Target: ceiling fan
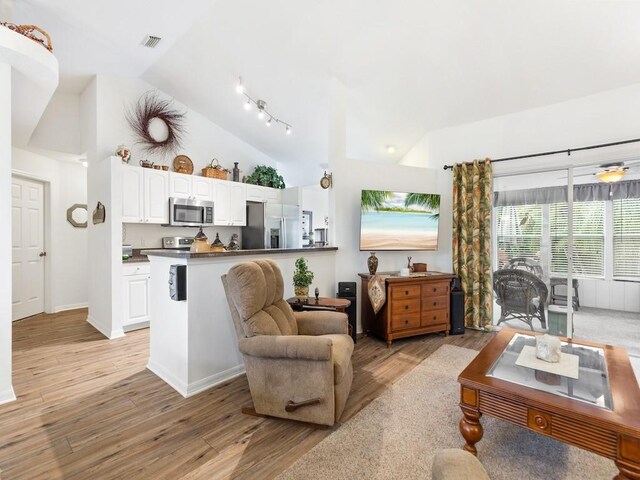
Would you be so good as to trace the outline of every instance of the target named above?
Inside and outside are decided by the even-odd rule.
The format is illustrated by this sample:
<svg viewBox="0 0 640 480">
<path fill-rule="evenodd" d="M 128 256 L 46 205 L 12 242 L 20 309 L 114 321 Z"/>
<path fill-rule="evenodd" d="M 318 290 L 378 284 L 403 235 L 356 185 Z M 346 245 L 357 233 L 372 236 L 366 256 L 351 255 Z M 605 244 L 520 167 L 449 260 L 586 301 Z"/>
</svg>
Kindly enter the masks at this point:
<svg viewBox="0 0 640 480">
<path fill-rule="evenodd" d="M 613 183 L 622 179 L 630 169 L 640 167 L 640 161 L 635 161 L 627 164 L 624 162 L 615 162 L 598 165 L 597 167 L 588 167 L 592 169 L 595 168 L 599 169 L 597 172 L 580 174 L 573 175 L 574 177 L 595 176 L 599 180 L 605 183 Z"/>
<path fill-rule="evenodd" d="M 626 174 L 629 168 L 628 166 L 625 166 L 623 162 L 618 162 L 601 165 L 600 164 L 599 168 L 603 169 L 594 174 L 599 180 L 605 183 L 613 183 L 618 181 L 622 179 Z"/>
</svg>

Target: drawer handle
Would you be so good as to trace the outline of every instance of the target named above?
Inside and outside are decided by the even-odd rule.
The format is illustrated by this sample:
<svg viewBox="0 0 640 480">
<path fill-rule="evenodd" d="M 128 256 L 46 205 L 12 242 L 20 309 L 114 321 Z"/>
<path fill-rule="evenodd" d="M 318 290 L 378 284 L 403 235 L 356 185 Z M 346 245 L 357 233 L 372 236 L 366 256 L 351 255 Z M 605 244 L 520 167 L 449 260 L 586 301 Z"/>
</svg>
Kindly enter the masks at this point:
<svg viewBox="0 0 640 480">
<path fill-rule="evenodd" d="M 433 288 L 433 292 L 436 292 L 437 290 L 437 288 Z"/>
<path fill-rule="evenodd" d="M 409 306 L 405 304 L 404 307 L 406 311 L 409 307 Z"/>
<path fill-rule="evenodd" d="M 409 293 L 409 291 L 405 291 L 405 295 L 408 295 Z"/>
<path fill-rule="evenodd" d="M 404 323 L 407 324 L 408 324 L 408 320 L 405 320 Z"/>
<path fill-rule="evenodd" d="M 433 306 L 436 306 L 437 304 L 438 303 L 434 301 L 433 304 Z"/>
<path fill-rule="evenodd" d="M 433 319 L 433 320 L 437 320 L 435 319 L 437 318 L 434 314 Z"/>
</svg>

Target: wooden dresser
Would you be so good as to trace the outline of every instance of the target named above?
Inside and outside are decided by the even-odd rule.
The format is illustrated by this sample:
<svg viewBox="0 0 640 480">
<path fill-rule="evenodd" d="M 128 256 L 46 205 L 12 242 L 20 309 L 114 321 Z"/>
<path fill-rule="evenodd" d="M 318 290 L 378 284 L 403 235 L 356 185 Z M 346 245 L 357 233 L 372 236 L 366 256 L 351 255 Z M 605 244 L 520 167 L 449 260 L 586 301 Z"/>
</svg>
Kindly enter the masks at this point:
<svg viewBox="0 0 640 480">
<path fill-rule="evenodd" d="M 437 272 L 429 272 L 429 276 L 402 277 L 393 275 L 385 279 L 386 293 L 386 302 L 377 315 L 373 311 L 368 293 L 369 280 L 373 277 L 368 274 L 358 274 L 361 278 L 361 298 L 362 310 L 361 315 L 362 327 L 365 334 L 372 333 L 384 339 L 389 346 L 394 339 L 436 332 L 444 332 L 448 335 L 450 328 L 450 283 L 454 275 Z"/>
</svg>

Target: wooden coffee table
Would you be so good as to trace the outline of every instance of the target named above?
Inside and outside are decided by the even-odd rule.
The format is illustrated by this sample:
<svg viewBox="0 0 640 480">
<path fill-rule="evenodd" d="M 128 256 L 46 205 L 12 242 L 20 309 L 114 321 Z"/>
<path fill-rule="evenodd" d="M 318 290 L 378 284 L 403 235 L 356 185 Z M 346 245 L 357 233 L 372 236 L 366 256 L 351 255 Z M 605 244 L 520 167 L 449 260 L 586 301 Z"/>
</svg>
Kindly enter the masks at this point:
<svg viewBox="0 0 640 480">
<path fill-rule="evenodd" d="M 535 345 L 535 337 L 529 332 L 504 328 L 485 347 L 457 378 L 461 385 L 460 406 L 464 415 L 460 423 L 460 431 L 466 442 L 464 449 L 477 455 L 476 443 L 484 436 L 480 419 L 484 413 L 614 460 L 620 472 L 616 479 L 640 479 L 640 390 L 626 352 L 623 348 L 573 340 L 563 339 L 563 352 L 579 355 L 580 367 L 577 380 L 515 365 L 516 361 L 524 345 Z"/>
</svg>

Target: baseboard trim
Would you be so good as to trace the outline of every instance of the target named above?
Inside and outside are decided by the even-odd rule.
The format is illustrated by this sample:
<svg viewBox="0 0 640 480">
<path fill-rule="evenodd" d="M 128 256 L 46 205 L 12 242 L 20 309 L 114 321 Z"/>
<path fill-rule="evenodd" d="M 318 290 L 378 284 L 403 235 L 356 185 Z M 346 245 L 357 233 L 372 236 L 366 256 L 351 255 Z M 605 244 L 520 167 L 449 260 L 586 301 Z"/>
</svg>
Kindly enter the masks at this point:
<svg viewBox="0 0 640 480">
<path fill-rule="evenodd" d="M 83 303 L 73 304 L 67 305 L 63 305 L 55 307 L 54 308 L 52 313 L 57 313 L 72 310 L 84 308 L 88 308 L 88 303 Z"/>
<path fill-rule="evenodd" d="M 109 330 L 102 325 L 98 322 L 89 314 L 86 321 L 107 338 L 111 340 L 125 336 L 124 330 L 122 328 L 113 330 Z"/>
<path fill-rule="evenodd" d="M 131 331 L 140 329 L 147 328 L 150 326 L 150 321 L 142 321 L 144 322 L 139 322 L 130 324 L 123 327 L 123 331 L 126 333 Z"/>
<path fill-rule="evenodd" d="M 188 396 L 192 396 L 219 384 L 239 376 L 245 373 L 244 363 L 240 365 L 236 366 L 219 373 L 215 374 L 192 383 L 188 387 Z"/>
<path fill-rule="evenodd" d="M 243 364 L 231 368 L 204 378 L 195 382 L 189 384 L 184 382 L 168 371 L 163 367 L 154 362 L 150 359 L 147 365 L 148 369 L 173 388 L 185 398 L 195 395 L 226 381 L 232 379 L 245 373 L 245 368 Z"/>
<path fill-rule="evenodd" d="M 0 405 L 11 402 L 16 400 L 15 391 L 14 393 L 13 387 L 9 387 L 9 388 L 1 392 L 0 393 Z"/>
</svg>

